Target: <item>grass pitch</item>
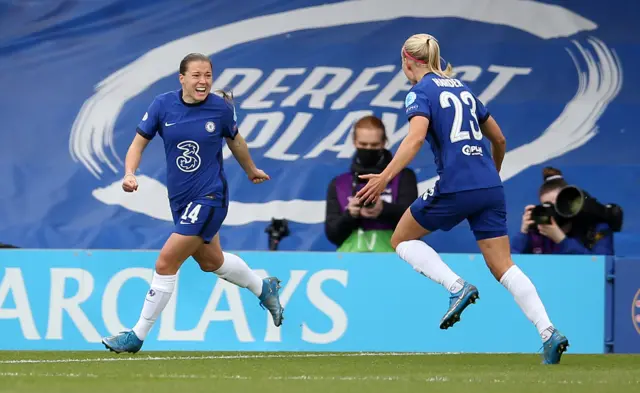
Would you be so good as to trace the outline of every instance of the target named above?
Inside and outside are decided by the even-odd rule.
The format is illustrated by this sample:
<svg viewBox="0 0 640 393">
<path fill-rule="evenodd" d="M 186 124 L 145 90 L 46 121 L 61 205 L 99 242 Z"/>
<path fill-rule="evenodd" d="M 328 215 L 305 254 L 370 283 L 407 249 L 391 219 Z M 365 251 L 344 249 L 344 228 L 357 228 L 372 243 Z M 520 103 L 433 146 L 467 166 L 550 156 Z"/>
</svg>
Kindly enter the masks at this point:
<svg viewBox="0 0 640 393">
<path fill-rule="evenodd" d="M 116 354 L 105 352 L 20 352 L 0 351 L 0 392 L 42 392 L 87 393 L 141 391 L 157 393 L 168 392 L 174 393 L 209 392 L 298 392 L 311 393 L 366 392 L 370 393 L 409 392 L 507 392 L 511 393 L 540 392 L 640 392 L 640 355 L 564 355 L 562 364 L 551 366 L 540 365 L 540 355 L 500 354 L 407 354 L 385 353 L 281 353 L 161 352 L 142 352 L 136 355 Z"/>
</svg>

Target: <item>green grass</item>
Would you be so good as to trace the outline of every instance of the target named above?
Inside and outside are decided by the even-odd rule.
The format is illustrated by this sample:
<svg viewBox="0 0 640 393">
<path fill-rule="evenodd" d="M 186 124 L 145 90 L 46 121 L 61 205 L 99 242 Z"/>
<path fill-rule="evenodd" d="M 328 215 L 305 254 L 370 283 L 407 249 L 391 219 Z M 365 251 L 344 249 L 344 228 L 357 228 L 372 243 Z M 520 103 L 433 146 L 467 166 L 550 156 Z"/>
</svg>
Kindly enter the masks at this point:
<svg viewBox="0 0 640 393">
<path fill-rule="evenodd" d="M 540 365 L 540 355 L 463 354 L 456 355 L 278 353 L 162 352 L 146 352 L 133 355 L 117 355 L 104 352 L 18 352 L 0 351 L 0 392 L 39 392 L 90 393 L 130 391 L 189 393 L 198 391 L 235 392 L 300 392 L 309 393 L 366 392 L 370 393 L 385 392 L 507 392 L 511 393 L 540 392 L 640 392 L 640 356 L 628 355 L 564 355 L 562 364 L 553 366 Z"/>
</svg>

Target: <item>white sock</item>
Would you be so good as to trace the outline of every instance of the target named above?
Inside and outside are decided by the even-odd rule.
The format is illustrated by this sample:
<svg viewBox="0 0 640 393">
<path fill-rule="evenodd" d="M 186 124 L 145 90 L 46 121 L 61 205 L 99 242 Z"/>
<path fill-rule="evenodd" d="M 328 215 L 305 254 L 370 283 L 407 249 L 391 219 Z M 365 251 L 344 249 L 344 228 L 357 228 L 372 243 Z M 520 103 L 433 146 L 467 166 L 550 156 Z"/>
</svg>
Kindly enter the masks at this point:
<svg viewBox="0 0 640 393">
<path fill-rule="evenodd" d="M 434 281 L 444 286 L 449 292 L 454 293 L 458 292 L 464 286 L 464 281 L 446 265 L 436 251 L 424 242 L 419 240 L 403 241 L 396 247 L 396 253 L 413 267 L 415 271 L 419 272 Z"/>
<path fill-rule="evenodd" d="M 147 293 L 141 314 L 137 323 L 132 329 L 136 335 L 141 340 L 145 340 L 146 336 L 153 326 L 155 322 L 166 306 L 174 290 L 176 281 L 176 275 L 160 275 L 154 271 L 151 287 Z"/>
<path fill-rule="evenodd" d="M 262 279 L 247 265 L 245 261 L 238 256 L 234 254 L 223 252 L 224 261 L 221 267 L 213 273 L 219 276 L 219 277 L 240 287 L 247 288 L 258 297 L 261 295 L 263 283 Z"/>
<path fill-rule="evenodd" d="M 518 266 L 514 265 L 501 277 L 500 282 L 514 297 L 516 302 L 529 320 L 535 325 L 543 341 L 546 341 L 551 335 L 554 329 L 535 287 L 528 277 L 520 270 Z"/>
</svg>

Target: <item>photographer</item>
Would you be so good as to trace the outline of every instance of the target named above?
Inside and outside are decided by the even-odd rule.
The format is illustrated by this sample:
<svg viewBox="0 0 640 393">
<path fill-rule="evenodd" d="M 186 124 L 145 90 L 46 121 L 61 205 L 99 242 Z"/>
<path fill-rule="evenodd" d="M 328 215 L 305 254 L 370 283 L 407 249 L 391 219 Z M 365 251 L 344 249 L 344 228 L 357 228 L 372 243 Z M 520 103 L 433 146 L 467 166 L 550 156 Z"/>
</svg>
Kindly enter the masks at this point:
<svg viewBox="0 0 640 393">
<path fill-rule="evenodd" d="M 394 229 L 404 212 L 418 196 L 417 181 L 415 173 L 410 169 L 406 168 L 389 183 L 388 189 L 383 192 L 377 202 L 370 206 L 362 206 L 354 195 L 366 184 L 366 180 L 359 179 L 358 175 L 382 172 L 392 159 L 392 153 L 384 148 L 387 141 L 386 130 L 381 120 L 374 116 L 367 116 L 354 123 L 353 142 L 357 150 L 351 164 L 350 171 L 335 177 L 328 187 L 326 209 L 325 232 L 328 239 L 338 247 L 337 252 L 394 252 L 390 240 Z"/>
<path fill-rule="evenodd" d="M 620 230 L 611 226 L 621 226 L 621 210 L 615 205 L 604 206 L 598 203 L 586 193 L 568 184 L 559 170 L 547 166 L 543 171 L 544 182 L 540 188 L 539 195 L 541 205 L 537 206 L 531 205 L 526 206 L 522 219 L 522 224 L 519 233 L 512 237 L 511 244 L 512 252 L 518 254 L 578 254 L 613 255 L 614 251 L 613 242 L 613 232 Z M 558 201 L 558 197 L 561 191 L 565 191 L 564 195 L 573 195 L 575 199 Z M 567 213 L 576 206 L 583 206 L 580 212 Z M 559 211 L 565 213 L 560 216 Z"/>
</svg>

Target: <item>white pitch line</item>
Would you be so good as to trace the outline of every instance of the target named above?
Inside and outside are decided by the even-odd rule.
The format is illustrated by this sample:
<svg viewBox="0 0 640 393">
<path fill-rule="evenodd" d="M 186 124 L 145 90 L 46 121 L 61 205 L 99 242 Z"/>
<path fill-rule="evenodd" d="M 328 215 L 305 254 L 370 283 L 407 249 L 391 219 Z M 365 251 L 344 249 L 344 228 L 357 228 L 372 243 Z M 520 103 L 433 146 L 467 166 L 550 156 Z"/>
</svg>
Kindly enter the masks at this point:
<svg viewBox="0 0 640 393">
<path fill-rule="evenodd" d="M 267 377 L 268 380 L 291 381 L 409 381 L 410 378 L 394 376 L 323 376 L 299 375 L 297 376 L 275 376 Z M 264 379 L 259 377 L 255 378 L 250 376 L 234 375 L 217 375 L 213 374 L 209 375 L 187 374 L 137 374 L 133 376 L 139 378 L 162 379 L 213 379 L 236 380 L 243 380 Z M 32 372 L 28 373 L 2 372 L 0 377 L 43 377 L 84 378 L 96 378 L 103 377 L 95 374 L 69 373 L 36 373 Z M 426 382 L 449 382 L 449 377 L 436 376 L 423 380 Z"/>
<path fill-rule="evenodd" d="M 395 376 L 317 376 L 309 375 L 287 376 L 271 376 L 267 378 L 237 375 L 223 375 L 209 374 L 205 375 L 193 374 L 136 374 L 133 376 L 138 378 L 161 379 L 178 379 L 209 380 L 213 379 L 234 380 L 261 380 L 265 379 L 269 380 L 288 381 L 371 381 L 394 382 L 402 381 L 434 383 L 441 383 L 456 382 L 447 376 L 436 376 L 425 378 L 415 378 Z M 38 373 L 0 372 L 0 378 L 5 377 L 43 377 L 66 378 L 110 378 L 110 376 L 104 375 L 98 375 L 91 373 L 86 374 L 80 373 Z M 505 383 L 516 384 L 522 383 L 549 384 L 576 384 L 581 385 L 586 383 L 580 380 L 567 380 L 551 381 L 547 380 L 527 381 L 506 380 L 493 378 L 491 379 L 472 378 L 464 380 L 459 380 L 457 382 L 474 384 L 487 383 L 493 384 L 500 383 Z M 640 384 L 640 380 L 617 381 L 620 384 Z M 609 384 L 613 381 L 601 380 L 599 381 L 593 381 L 587 383 Z"/>
<path fill-rule="evenodd" d="M 285 359 L 294 358 L 320 358 L 343 357 L 382 356 L 425 356 L 459 354 L 461 353 L 407 353 L 391 352 L 387 353 L 365 352 L 360 353 L 328 353 L 306 354 L 279 354 L 257 355 L 219 355 L 197 356 L 181 356 L 159 357 L 148 356 L 144 357 L 137 356 L 133 357 L 85 358 L 75 359 L 71 358 L 67 359 L 28 359 L 6 360 L 0 361 L 0 364 L 30 364 L 61 363 L 108 362 L 131 361 L 158 361 L 191 360 L 221 360 L 244 359 L 262 359 L 281 358 Z"/>
<path fill-rule="evenodd" d="M 34 372 L 27 373 L 5 372 L 0 373 L 0 377 L 53 377 L 76 378 L 82 377 L 89 378 L 97 378 L 99 375 L 91 374 L 65 373 L 32 373 Z"/>
</svg>

